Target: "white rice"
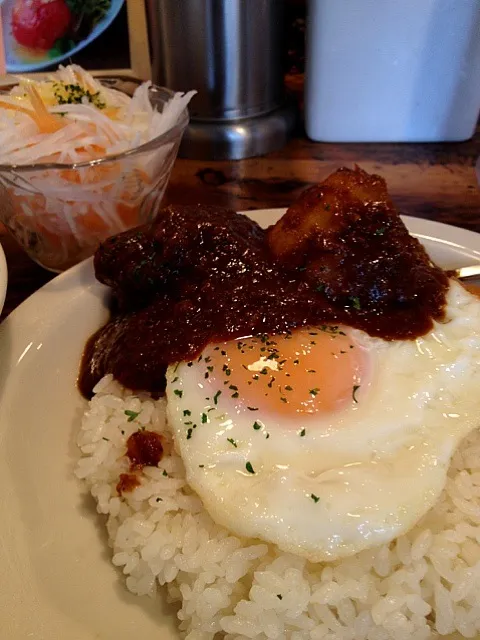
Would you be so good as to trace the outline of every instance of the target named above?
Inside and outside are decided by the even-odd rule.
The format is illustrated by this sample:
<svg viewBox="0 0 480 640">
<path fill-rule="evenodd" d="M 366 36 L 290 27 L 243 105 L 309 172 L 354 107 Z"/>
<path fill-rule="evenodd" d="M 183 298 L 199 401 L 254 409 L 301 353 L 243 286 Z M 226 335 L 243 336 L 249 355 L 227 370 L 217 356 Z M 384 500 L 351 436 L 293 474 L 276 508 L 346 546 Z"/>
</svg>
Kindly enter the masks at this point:
<svg viewBox="0 0 480 640">
<path fill-rule="evenodd" d="M 165 400 L 152 401 L 146 394 L 133 396 L 108 375 L 100 382 L 84 416 L 78 442 L 83 455 L 77 466 L 77 476 L 87 482 L 100 513 L 109 515 L 107 524 L 113 564 L 123 569 L 128 589 L 139 596 L 155 595 L 159 588 L 167 593 L 169 601 L 179 603 L 180 632 L 189 640 L 205 640 L 224 635 L 226 640 L 264 639 L 317 640 L 417 640 L 451 634 L 472 638 L 480 633 L 480 432 L 472 433 L 454 456 L 445 490 L 438 503 L 410 533 L 386 545 L 331 564 L 313 564 L 258 540 L 240 539 L 214 523 L 187 483 L 182 462 L 173 450 L 163 457 L 158 468 L 146 467 L 141 474 L 141 486 L 119 498 L 116 488 L 121 473 L 129 472 L 129 460 L 125 455 L 127 438 L 141 427 L 159 432 L 171 443 L 171 435 L 165 421 Z M 130 421 L 124 410 L 139 412 L 138 418 Z"/>
</svg>

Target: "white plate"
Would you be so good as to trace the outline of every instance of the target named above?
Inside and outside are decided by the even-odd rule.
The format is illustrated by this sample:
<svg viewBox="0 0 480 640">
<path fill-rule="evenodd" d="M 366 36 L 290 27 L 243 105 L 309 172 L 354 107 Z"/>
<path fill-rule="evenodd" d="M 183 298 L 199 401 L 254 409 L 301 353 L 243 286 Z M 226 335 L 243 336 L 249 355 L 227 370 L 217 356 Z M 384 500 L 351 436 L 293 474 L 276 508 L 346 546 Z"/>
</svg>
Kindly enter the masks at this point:
<svg viewBox="0 0 480 640">
<path fill-rule="evenodd" d="M 75 444 L 81 411 L 85 405 L 75 386 L 79 361 L 86 338 L 107 318 L 106 289 L 95 282 L 90 259 L 54 279 L 14 311 L 0 327 L 0 595 L 0 637 L 10 640 L 130 640 L 134 638 L 177 638 L 175 617 L 162 602 L 132 596 L 126 591 L 122 574 L 110 564 L 103 518 L 94 514 L 93 501 L 86 497 L 83 488 L 73 475 L 73 468 L 78 455 Z M 480 261 L 480 235 L 446 225 L 406 217 L 409 229 L 422 240 L 435 261 L 446 268 L 454 268 Z M 264 210 L 247 214 L 263 224 L 272 224 L 282 212 L 278 210 Z"/>
<path fill-rule="evenodd" d="M 6 0 L 2 3 L 2 18 L 4 33 L 4 37 L 6 61 L 6 70 L 10 73 L 22 73 L 39 71 L 49 66 L 56 65 L 65 60 L 69 59 L 92 42 L 109 27 L 119 12 L 123 4 L 124 0 L 112 0 L 110 8 L 104 18 L 98 22 L 86 38 L 82 40 L 69 50 L 64 53 L 50 57 L 47 51 L 44 57 L 37 61 L 27 62 L 19 56 L 15 49 L 15 41 L 11 32 L 11 18 L 13 9 L 15 4 L 15 0 Z"/>
<path fill-rule="evenodd" d="M 7 287 L 8 277 L 7 266 L 4 252 L 0 244 L 0 314 L 4 304 Z"/>
</svg>

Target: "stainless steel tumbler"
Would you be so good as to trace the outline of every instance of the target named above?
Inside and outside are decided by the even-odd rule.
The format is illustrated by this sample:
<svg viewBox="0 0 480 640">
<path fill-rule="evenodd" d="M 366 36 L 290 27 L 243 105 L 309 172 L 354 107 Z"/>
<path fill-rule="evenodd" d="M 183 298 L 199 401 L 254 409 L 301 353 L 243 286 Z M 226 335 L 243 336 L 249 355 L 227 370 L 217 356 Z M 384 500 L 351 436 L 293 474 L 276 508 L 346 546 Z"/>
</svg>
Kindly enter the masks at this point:
<svg viewBox="0 0 480 640">
<path fill-rule="evenodd" d="M 284 31 L 284 0 L 148 0 L 153 61 L 153 78 L 156 83 L 181 91 L 196 89 L 199 93 L 192 101 L 190 109 L 191 124 L 184 137 L 180 154 L 200 158 L 239 158 L 258 155 L 283 146 L 294 121 L 292 109 L 286 105 L 283 87 L 282 38 Z"/>
</svg>

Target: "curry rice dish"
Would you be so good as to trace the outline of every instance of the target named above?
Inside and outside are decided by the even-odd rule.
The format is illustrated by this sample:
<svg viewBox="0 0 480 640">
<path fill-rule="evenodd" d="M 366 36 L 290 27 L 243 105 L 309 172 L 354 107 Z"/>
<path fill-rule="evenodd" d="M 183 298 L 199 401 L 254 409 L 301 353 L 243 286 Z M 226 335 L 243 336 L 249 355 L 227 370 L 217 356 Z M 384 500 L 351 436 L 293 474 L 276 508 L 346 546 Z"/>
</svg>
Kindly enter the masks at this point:
<svg viewBox="0 0 480 640">
<path fill-rule="evenodd" d="M 112 318 L 87 343 L 80 373 L 80 388 L 91 398 L 78 440 L 82 455 L 75 473 L 89 485 L 100 513 L 106 514 L 113 563 L 124 571 L 127 588 L 141 596 L 161 592 L 178 605 L 179 632 L 190 640 L 263 638 L 373 640 L 436 637 L 449 634 L 474 638 L 480 630 L 480 398 L 480 301 L 431 262 L 420 243 L 408 234 L 380 177 L 343 168 L 303 194 L 274 226 L 264 230 L 244 216 L 216 207 L 167 207 L 153 223 L 106 240 L 94 256 L 97 279 L 112 287 Z"/>
</svg>

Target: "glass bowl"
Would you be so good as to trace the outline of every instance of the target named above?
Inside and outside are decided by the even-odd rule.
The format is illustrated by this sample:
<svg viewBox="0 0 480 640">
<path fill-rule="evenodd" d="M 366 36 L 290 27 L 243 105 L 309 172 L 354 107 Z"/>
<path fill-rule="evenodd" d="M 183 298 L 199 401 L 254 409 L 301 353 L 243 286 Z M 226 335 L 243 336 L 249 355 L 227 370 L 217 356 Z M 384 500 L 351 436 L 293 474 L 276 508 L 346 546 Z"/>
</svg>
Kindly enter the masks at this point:
<svg viewBox="0 0 480 640">
<path fill-rule="evenodd" d="M 108 237 L 151 220 L 157 213 L 169 179 L 183 133 L 189 121 L 188 112 L 186 108 L 174 127 L 146 144 L 120 154 L 77 164 L 43 163 L 28 165 L 0 165 L 0 219 L 32 259 L 46 269 L 56 272 L 63 271 L 93 254 L 100 243 Z M 161 111 L 173 92 L 162 87 L 152 86 L 150 93 L 151 104 Z M 112 88 L 119 88 L 117 80 L 102 78 L 101 82 Z"/>
</svg>

